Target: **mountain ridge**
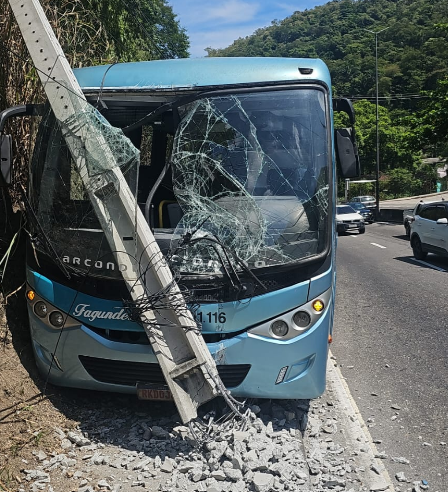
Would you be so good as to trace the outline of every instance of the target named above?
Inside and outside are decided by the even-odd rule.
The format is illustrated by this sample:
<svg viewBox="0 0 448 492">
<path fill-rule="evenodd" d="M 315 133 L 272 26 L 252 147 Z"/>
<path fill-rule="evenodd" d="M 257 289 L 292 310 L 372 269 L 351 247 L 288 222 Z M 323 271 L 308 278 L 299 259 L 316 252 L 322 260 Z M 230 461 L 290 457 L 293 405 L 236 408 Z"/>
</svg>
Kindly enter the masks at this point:
<svg viewBox="0 0 448 492">
<path fill-rule="evenodd" d="M 340 95 L 370 98 L 375 94 L 375 34 L 369 31 L 377 32 L 378 50 L 379 91 L 383 97 L 407 94 L 417 94 L 424 90 L 434 90 L 438 80 L 448 75 L 448 2 L 443 0 L 336 0 L 309 10 L 299 11 L 280 21 L 273 21 L 272 25 L 256 30 L 252 35 L 237 39 L 229 47 L 221 49 L 206 48 L 209 56 L 268 56 L 321 58 L 330 67 L 335 92 Z"/>
</svg>

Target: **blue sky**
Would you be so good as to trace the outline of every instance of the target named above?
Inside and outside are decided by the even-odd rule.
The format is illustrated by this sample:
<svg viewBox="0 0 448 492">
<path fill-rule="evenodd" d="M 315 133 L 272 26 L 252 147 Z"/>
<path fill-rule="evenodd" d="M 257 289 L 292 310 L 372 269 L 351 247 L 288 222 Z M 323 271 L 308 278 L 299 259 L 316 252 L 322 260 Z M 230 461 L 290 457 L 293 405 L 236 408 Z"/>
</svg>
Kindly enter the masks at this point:
<svg viewBox="0 0 448 492">
<path fill-rule="evenodd" d="M 190 52 L 192 57 L 204 57 L 207 53 L 203 50 L 207 47 L 218 48 L 227 47 L 236 39 L 250 35 L 258 28 L 269 26 L 273 20 L 281 20 L 289 16 L 296 11 L 303 11 L 325 3 L 329 0 L 299 0 L 295 2 L 290 0 L 281 1 L 267 0 L 168 0 L 181 25 L 185 28 L 190 39 Z"/>
</svg>

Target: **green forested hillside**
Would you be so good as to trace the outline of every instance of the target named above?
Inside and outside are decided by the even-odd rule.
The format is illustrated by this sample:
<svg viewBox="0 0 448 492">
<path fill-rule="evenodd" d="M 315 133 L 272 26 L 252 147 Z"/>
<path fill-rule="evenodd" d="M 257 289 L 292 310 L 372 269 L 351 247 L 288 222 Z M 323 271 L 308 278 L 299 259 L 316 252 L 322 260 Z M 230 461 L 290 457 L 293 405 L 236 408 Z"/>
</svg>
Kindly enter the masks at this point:
<svg viewBox="0 0 448 492">
<path fill-rule="evenodd" d="M 207 49 L 209 56 L 251 56 L 318 57 L 326 62 L 332 74 L 333 88 L 335 94 L 356 100 L 358 142 L 364 175 L 373 173 L 376 165 L 375 50 L 375 34 L 368 31 L 378 32 L 378 61 L 380 113 L 379 123 L 382 184 L 382 197 L 435 192 L 436 182 L 436 166 L 424 165 L 421 158 L 428 157 L 448 156 L 448 0 L 335 0 L 324 5 L 300 12 L 280 21 L 273 21 L 271 26 L 257 30 L 253 35 L 239 39 L 225 49 Z M 446 178 L 441 185 L 447 187 Z"/>
<path fill-rule="evenodd" d="M 339 95 L 373 95 L 375 91 L 375 36 L 365 30 L 377 31 L 389 28 L 378 35 L 379 83 L 382 96 L 394 94 L 414 94 L 423 89 L 430 90 L 436 88 L 436 80 L 448 72 L 448 35 L 442 23 L 448 23 L 448 2 L 444 0 L 338 0 L 301 12 L 297 12 L 282 21 L 275 21 L 271 26 L 258 30 L 251 36 L 238 39 L 230 47 L 220 50 L 208 49 L 209 56 L 270 56 L 293 57 L 320 57 L 327 63 L 332 73 L 334 87 Z"/>
</svg>

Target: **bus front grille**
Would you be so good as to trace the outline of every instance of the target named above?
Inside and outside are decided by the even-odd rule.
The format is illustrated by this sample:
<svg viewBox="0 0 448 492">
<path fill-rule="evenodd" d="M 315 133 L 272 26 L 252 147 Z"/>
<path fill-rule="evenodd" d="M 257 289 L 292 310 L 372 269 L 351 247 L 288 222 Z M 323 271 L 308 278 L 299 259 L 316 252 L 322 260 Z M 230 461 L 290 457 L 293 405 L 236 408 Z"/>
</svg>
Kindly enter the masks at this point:
<svg viewBox="0 0 448 492">
<path fill-rule="evenodd" d="M 130 386 L 135 386 L 137 382 L 166 385 L 166 383 L 160 365 L 156 363 L 151 363 L 111 360 L 79 355 L 79 359 L 85 369 L 91 377 L 98 381 L 106 383 Z M 217 368 L 222 381 L 227 388 L 235 387 L 241 384 L 245 378 L 251 366 L 246 364 L 241 364 L 237 365 L 218 365 Z"/>
</svg>

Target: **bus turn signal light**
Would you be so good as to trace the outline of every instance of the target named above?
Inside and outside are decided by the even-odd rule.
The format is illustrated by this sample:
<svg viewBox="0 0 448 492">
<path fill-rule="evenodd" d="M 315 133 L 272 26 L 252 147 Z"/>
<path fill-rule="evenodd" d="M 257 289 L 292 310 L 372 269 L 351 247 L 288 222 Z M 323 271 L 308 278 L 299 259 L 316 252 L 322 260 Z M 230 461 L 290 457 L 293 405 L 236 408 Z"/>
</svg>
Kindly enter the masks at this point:
<svg viewBox="0 0 448 492">
<path fill-rule="evenodd" d="M 324 304 L 321 300 L 317 299 L 319 300 L 315 300 L 312 304 L 314 310 L 319 313 L 324 310 Z"/>
<path fill-rule="evenodd" d="M 35 297 L 35 292 L 33 290 L 29 290 L 26 295 L 27 295 L 28 300 L 33 301 Z"/>
<path fill-rule="evenodd" d="M 333 340 L 332 336 L 333 335 L 329 334 L 328 339 L 328 343 L 331 344 Z"/>
</svg>

